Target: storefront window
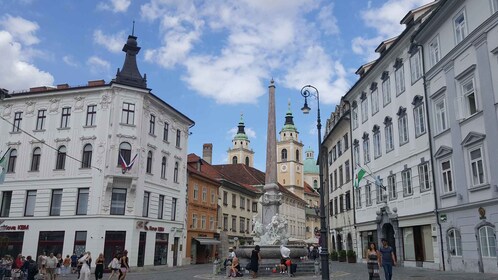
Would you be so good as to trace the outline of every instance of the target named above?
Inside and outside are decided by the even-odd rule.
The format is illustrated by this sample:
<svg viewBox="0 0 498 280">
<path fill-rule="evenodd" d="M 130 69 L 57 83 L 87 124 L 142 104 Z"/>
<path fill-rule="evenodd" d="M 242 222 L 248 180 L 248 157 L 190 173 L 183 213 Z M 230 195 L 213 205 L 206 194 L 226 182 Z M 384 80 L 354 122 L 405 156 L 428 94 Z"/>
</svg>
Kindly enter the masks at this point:
<svg viewBox="0 0 498 280">
<path fill-rule="evenodd" d="M 431 226 L 427 225 L 422 227 L 423 240 L 424 244 L 424 260 L 427 261 L 434 261 L 433 245 L 432 241 L 432 237 Z"/>
<path fill-rule="evenodd" d="M 65 231 L 40 231 L 39 236 L 37 255 L 38 256 L 44 252 L 48 255 L 48 254 L 53 253 L 55 256 L 59 253 L 63 254 L 63 248 Z"/>
<path fill-rule="evenodd" d="M 106 231 L 104 245 L 104 252 L 105 264 L 106 264 L 110 263 L 113 258 L 116 254 L 121 254 L 124 250 L 126 238 L 126 232 L 124 231 Z"/>
<path fill-rule="evenodd" d="M 16 256 L 21 253 L 24 236 L 24 232 L 0 232 L 0 256 L 10 255 L 11 256 Z"/>
<path fill-rule="evenodd" d="M 168 239 L 169 237 L 167 233 L 156 233 L 155 253 L 154 256 L 154 265 L 165 265 L 167 264 L 168 252 Z"/>
<path fill-rule="evenodd" d="M 75 236 L 74 247 L 73 252 L 75 252 L 77 256 L 78 256 L 85 253 L 86 249 L 86 245 L 87 233 L 86 231 L 76 231 Z"/>
<path fill-rule="evenodd" d="M 403 228 L 403 238 L 404 250 L 405 260 L 415 260 L 415 252 L 413 234 L 413 229 L 411 228 Z"/>
</svg>

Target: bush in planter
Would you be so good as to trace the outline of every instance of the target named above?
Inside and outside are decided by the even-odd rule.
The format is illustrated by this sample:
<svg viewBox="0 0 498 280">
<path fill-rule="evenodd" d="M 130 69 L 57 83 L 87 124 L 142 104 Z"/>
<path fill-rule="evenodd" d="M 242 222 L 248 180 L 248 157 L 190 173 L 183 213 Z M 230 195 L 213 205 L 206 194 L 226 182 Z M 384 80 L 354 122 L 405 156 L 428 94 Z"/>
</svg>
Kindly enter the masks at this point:
<svg viewBox="0 0 498 280">
<path fill-rule="evenodd" d="M 338 252 L 335 250 L 333 250 L 330 254 L 330 259 L 333 261 L 338 261 Z"/>
<path fill-rule="evenodd" d="M 340 250 L 339 253 L 339 261 L 342 262 L 346 262 L 346 251 L 344 250 Z"/>
<path fill-rule="evenodd" d="M 348 263 L 356 263 L 356 255 L 355 251 L 351 250 L 348 250 L 347 253 L 347 257 Z"/>
</svg>

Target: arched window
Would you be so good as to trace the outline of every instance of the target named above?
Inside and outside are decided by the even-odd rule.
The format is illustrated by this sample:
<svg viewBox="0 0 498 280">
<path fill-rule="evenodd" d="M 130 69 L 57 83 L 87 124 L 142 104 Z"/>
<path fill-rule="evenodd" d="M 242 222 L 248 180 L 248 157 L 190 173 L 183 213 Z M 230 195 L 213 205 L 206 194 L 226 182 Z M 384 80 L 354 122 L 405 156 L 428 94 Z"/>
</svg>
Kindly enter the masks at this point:
<svg viewBox="0 0 498 280">
<path fill-rule="evenodd" d="M 147 156 L 146 169 L 146 173 L 147 173 L 151 174 L 152 168 L 152 158 L 153 156 L 152 151 L 149 151 Z"/>
<path fill-rule="evenodd" d="M 174 173 L 174 182 L 177 183 L 178 181 L 178 172 L 179 166 L 178 162 L 175 162 Z"/>
<path fill-rule="evenodd" d="M 118 161 L 118 165 L 122 165 L 124 159 L 127 165 L 128 164 L 130 163 L 131 155 L 131 145 L 127 142 L 122 142 L 119 147 Z"/>
<path fill-rule="evenodd" d="M 164 157 L 162 158 L 161 167 L 161 178 L 165 179 L 166 177 L 166 157 Z"/>
<path fill-rule="evenodd" d="M 287 161 L 287 151 L 286 149 L 282 149 L 281 154 L 281 160 L 283 161 Z"/>
<path fill-rule="evenodd" d="M 448 249 L 449 253 L 453 256 L 460 256 L 462 255 L 461 242 L 461 237 L 460 233 L 457 229 L 453 228 L 450 228 L 447 233 Z"/>
<path fill-rule="evenodd" d="M 57 152 L 56 165 L 56 170 L 63 170 L 65 167 L 65 162 L 67 150 L 65 146 L 60 146 Z"/>
<path fill-rule="evenodd" d="M 91 144 L 87 144 L 83 147 L 82 164 L 81 168 L 89 168 L 91 167 L 92 155 L 92 150 L 93 152 L 92 146 Z"/>
<path fill-rule="evenodd" d="M 9 156 L 9 160 L 8 164 L 7 173 L 11 173 L 15 172 L 15 168 L 17 156 L 17 151 L 18 150 L 14 149 L 10 151 Z"/>
<path fill-rule="evenodd" d="M 245 161 L 246 166 L 249 166 L 250 161 L 248 156 L 247 158 L 246 156 Z"/>
<path fill-rule="evenodd" d="M 484 257 L 496 257 L 496 240 L 495 231 L 493 227 L 486 225 L 479 228 L 479 240 L 480 250 L 483 258 Z"/>
<path fill-rule="evenodd" d="M 300 152 L 297 148 L 296 153 L 296 162 L 299 162 L 300 160 Z"/>
<path fill-rule="evenodd" d="M 37 148 L 34 148 L 32 156 L 31 168 L 30 171 L 39 171 L 39 168 L 41 156 L 41 150 L 38 146 Z"/>
<path fill-rule="evenodd" d="M 238 160 L 236 156 L 235 155 L 232 159 L 232 164 L 237 164 L 238 162 Z"/>
</svg>

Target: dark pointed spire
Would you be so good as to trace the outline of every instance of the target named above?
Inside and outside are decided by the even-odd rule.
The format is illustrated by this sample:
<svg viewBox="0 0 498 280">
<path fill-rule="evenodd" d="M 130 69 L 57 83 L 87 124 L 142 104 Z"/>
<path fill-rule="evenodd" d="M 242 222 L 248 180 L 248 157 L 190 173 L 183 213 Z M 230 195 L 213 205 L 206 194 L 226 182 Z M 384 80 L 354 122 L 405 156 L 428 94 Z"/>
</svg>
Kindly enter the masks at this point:
<svg viewBox="0 0 498 280">
<path fill-rule="evenodd" d="M 238 140 L 244 140 L 249 141 L 248 138 L 248 137 L 245 132 L 245 126 L 243 118 L 243 114 L 241 112 L 240 120 L 238 125 L 238 129 L 237 133 L 234 138 L 233 140 L 235 141 Z"/>
<path fill-rule="evenodd" d="M 286 114 L 286 120 L 284 125 L 292 125 L 292 126 L 294 125 L 292 111 L 291 112 L 291 107 L 290 98 L 288 101 L 288 110 Z"/>
<path fill-rule="evenodd" d="M 127 41 L 122 50 L 126 55 L 124 63 L 122 69 L 117 71 L 116 78 L 112 81 L 119 83 L 142 88 L 147 88 L 146 76 L 142 77 L 139 71 L 136 60 L 136 56 L 139 52 L 141 48 L 137 45 L 137 37 L 133 35 L 134 33 L 134 23 L 133 25 L 132 35 L 129 35 Z"/>
</svg>

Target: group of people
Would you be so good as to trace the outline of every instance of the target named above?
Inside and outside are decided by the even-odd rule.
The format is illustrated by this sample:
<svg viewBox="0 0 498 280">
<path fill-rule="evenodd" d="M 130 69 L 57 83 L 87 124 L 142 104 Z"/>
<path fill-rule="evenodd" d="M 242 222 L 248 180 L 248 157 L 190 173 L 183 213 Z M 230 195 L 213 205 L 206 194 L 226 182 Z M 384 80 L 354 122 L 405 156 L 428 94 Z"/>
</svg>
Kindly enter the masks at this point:
<svg viewBox="0 0 498 280">
<path fill-rule="evenodd" d="M 67 255 L 63 260 L 61 254 L 54 255 L 52 252 L 47 256 L 45 252 L 39 255 L 36 261 L 30 256 L 25 257 L 20 254 L 14 259 L 9 255 L 4 256 L 0 261 L 0 279 L 25 280 L 34 280 L 36 275 L 45 280 L 58 280 L 59 276 L 65 276 L 71 273 L 78 274 L 78 280 L 89 280 L 91 273 L 92 259 L 90 251 L 78 256 L 74 252 L 72 256 Z M 111 270 L 111 274 L 107 280 L 113 279 L 115 275 L 118 280 L 124 280 L 129 269 L 129 265 L 127 253 L 126 249 L 122 255 L 116 254 L 113 259 L 107 266 Z M 95 279 L 99 280 L 103 278 L 105 262 L 104 255 L 101 253 L 95 261 Z"/>
<path fill-rule="evenodd" d="M 394 250 L 388 244 L 387 240 L 383 238 L 382 241 L 382 247 L 378 249 L 377 248 L 375 243 L 370 243 L 367 252 L 367 264 L 369 276 L 369 280 L 380 280 L 379 272 L 379 268 L 382 267 L 384 271 L 385 277 L 386 280 L 392 280 L 392 267 L 396 265 L 396 259 L 394 254 Z"/>
<path fill-rule="evenodd" d="M 229 267 L 230 270 L 228 276 L 231 277 L 240 277 L 242 276 L 240 264 L 239 260 L 235 253 L 236 247 L 230 247 L 228 256 L 225 263 L 225 266 Z M 250 261 L 246 267 L 247 270 L 251 271 L 252 278 L 257 278 L 258 269 L 261 261 L 260 246 L 256 245 L 254 250 L 252 250 L 251 254 Z"/>
</svg>

